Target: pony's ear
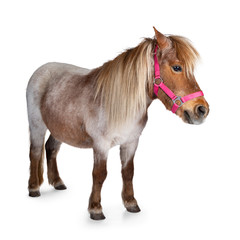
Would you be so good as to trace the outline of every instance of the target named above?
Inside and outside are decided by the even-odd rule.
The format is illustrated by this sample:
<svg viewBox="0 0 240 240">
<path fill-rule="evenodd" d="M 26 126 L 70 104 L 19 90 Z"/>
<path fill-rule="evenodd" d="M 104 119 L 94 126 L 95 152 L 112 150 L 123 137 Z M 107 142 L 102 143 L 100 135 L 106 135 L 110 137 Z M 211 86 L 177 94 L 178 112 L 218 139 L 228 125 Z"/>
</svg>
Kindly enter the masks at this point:
<svg viewBox="0 0 240 240">
<path fill-rule="evenodd" d="M 168 47 L 169 46 L 169 42 L 166 36 L 165 36 L 161 33 L 154 27 L 153 27 L 155 32 L 155 36 L 160 49 L 163 49 Z"/>
</svg>

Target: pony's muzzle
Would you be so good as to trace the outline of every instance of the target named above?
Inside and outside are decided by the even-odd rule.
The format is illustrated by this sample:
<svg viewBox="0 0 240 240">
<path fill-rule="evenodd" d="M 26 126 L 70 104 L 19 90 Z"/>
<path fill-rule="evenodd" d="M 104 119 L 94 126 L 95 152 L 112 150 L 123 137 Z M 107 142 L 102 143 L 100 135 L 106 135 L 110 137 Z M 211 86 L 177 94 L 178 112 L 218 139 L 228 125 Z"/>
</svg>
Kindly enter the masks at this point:
<svg viewBox="0 0 240 240">
<path fill-rule="evenodd" d="M 208 106 L 201 105 L 197 105 L 193 110 L 194 111 L 188 110 L 184 110 L 183 117 L 184 115 L 183 120 L 188 123 L 190 124 L 194 124 L 198 125 L 202 123 L 203 123 L 209 112 L 209 110 Z"/>
</svg>

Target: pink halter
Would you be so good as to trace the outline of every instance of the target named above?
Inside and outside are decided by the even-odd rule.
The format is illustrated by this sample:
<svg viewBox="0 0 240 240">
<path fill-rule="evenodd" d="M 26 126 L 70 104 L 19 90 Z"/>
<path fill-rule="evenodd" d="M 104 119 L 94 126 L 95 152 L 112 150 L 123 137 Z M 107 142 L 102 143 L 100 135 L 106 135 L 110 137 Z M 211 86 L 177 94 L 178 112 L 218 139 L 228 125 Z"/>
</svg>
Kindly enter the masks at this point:
<svg viewBox="0 0 240 240">
<path fill-rule="evenodd" d="M 160 69 L 157 57 L 157 52 L 158 46 L 157 44 L 155 49 L 154 56 L 154 63 L 155 71 L 154 88 L 154 92 L 156 96 L 157 96 L 159 88 L 160 88 L 170 97 L 173 102 L 173 105 L 171 111 L 174 113 L 176 113 L 177 109 L 180 107 L 186 102 L 197 97 L 203 96 L 204 95 L 202 91 L 199 91 L 188 95 L 183 97 L 177 96 L 163 83 L 163 79 L 160 76 Z M 161 81 L 159 85 L 155 83 L 157 79 L 160 79 Z M 177 102 L 180 102 L 180 104 L 177 104 Z"/>
</svg>

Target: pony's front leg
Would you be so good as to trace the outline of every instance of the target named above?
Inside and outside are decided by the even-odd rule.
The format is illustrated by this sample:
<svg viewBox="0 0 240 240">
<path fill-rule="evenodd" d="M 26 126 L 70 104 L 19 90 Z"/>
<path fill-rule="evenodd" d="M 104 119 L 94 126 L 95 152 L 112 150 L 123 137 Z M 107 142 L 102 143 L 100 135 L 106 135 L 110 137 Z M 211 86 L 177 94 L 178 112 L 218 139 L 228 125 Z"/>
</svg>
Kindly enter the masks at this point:
<svg viewBox="0 0 240 240">
<path fill-rule="evenodd" d="M 90 214 L 90 218 L 94 220 L 101 220 L 105 219 L 105 217 L 102 211 L 101 200 L 101 191 L 103 183 L 106 178 L 107 174 L 106 161 L 107 163 L 107 153 L 101 153 L 98 151 L 94 150 L 94 166 L 92 174 L 93 178 L 93 181 L 92 192 L 90 196 L 88 210 Z"/>
<path fill-rule="evenodd" d="M 121 145 L 120 150 L 120 154 L 122 166 L 122 176 L 123 182 L 122 197 L 124 205 L 127 210 L 127 211 L 135 213 L 140 211 L 140 209 L 135 198 L 134 197 L 133 183 L 132 183 L 134 172 L 134 163 L 133 161 L 136 149 L 137 149 L 138 143 L 138 139 L 133 142 L 127 144 Z"/>
</svg>

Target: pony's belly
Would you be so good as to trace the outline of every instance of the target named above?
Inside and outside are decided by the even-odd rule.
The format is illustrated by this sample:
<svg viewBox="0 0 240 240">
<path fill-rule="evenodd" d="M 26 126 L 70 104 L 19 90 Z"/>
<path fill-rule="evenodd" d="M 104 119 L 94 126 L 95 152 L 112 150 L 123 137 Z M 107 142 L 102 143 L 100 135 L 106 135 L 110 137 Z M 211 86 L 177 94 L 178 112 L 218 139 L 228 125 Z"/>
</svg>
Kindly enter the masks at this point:
<svg viewBox="0 0 240 240">
<path fill-rule="evenodd" d="M 48 129 L 54 138 L 55 138 L 60 141 L 75 147 L 84 148 L 92 148 L 93 144 L 93 140 L 92 139 L 86 131 L 85 129 L 85 125 L 82 123 L 77 123 L 71 122 L 71 124 L 67 122 L 62 121 L 52 115 L 51 114 L 47 116 L 43 114 L 42 116 L 45 123 Z"/>
<path fill-rule="evenodd" d="M 92 148 L 93 146 L 93 142 L 91 137 L 87 136 L 86 135 L 86 134 L 81 133 L 81 135 L 76 136 L 78 137 L 71 135 L 71 136 L 57 132 L 57 133 L 50 131 L 53 136 L 60 141 L 72 146 L 80 148 Z"/>
</svg>

